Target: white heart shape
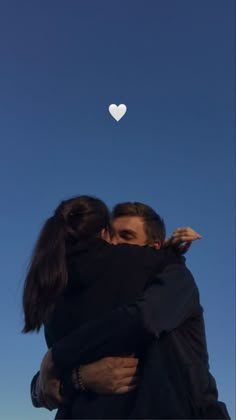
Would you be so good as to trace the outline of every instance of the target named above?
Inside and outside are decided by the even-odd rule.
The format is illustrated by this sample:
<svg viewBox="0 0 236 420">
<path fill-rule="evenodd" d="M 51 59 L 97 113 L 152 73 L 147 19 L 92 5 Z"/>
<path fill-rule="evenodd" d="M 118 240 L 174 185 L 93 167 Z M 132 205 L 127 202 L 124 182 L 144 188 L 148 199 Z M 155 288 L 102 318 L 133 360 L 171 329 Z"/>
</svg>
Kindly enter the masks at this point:
<svg viewBox="0 0 236 420">
<path fill-rule="evenodd" d="M 121 104 L 118 106 L 115 104 L 111 104 L 109 107 L 109 111 L 113 118 L 118 122 L 125 114 L 127 110 L 127 108 L 125 104 Z"/>
</svg>

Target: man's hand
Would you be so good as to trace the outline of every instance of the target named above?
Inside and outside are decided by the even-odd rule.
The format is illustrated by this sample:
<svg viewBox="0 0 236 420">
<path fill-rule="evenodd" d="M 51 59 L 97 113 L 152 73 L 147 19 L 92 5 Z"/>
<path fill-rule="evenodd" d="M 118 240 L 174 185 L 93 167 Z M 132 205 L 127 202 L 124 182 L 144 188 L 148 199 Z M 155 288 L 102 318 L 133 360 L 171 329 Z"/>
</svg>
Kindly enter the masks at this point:
<svg viewBox="0 0 236 420">
<path fill-rule="evenodd" d="M 133 356 L 121 357 L 106 357 L 98 361 L 85 365 L 80 365 L 80 373 L 82 381 L 86 388 L 87 389 L 99 394 L 120 394 L 129 392 L 136 388 L 138 384 L 138 359 Z M 60 395 L 60 381 L 55 370 L 50 349 L 45 355 L 42 361 L 40 369 L 40 374 L 36 384 L 36 392 L 40 405 L 51 410 L 55 409 L 67 401 Z"/>
<path fill-rule="evenodd" d="M 137 368 L 138 364 L 138 359 L 132 356 L 125 357 L 107 357 L 93 363 L 80 366 L 80 373 L 82 381 L 86 389 L 90 390 L 99 394 L 120 394 L 129 392 L 136 388 L 138 383 L 138 372 Z"/>
<path fill-rule="evenodd" d="M 191 228 L 189 227 L 184 227 L 180 228 L 177 228 L 173 233 L 170 238 L 167 239 L 164 244 L 166 246 L 173 246 L 177 247 L 178 251 L 182 254 L 186 253 L 190 247 L 192 243 L 192 241 L 197 240 L 203 238 L 198 233 Z"/>
<path fill-rule="evenodd" d="M 53 363 L 51 349 L 45 355 L 42 361 L 40 369 L 40 374 L 36 384 L 36 393 L 38 397 L 37 399 L 42 406 L 52 410 L 59 407 L 61 404 L 65 403 L 65 399 L 62 398 L 60 394 L 60 381 L 58 377 Z"/>
</svg>

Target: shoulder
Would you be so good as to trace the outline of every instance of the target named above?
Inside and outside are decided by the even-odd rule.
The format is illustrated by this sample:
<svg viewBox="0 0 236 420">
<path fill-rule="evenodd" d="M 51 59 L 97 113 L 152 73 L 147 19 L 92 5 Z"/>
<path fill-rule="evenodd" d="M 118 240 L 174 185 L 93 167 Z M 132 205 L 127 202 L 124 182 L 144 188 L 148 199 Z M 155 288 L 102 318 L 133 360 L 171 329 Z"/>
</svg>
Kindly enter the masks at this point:
<svg viewBox="0 0 236 420">
<path fill-rule="evenodd" d="M 117 245 L 109 245 L 112 247 L 114 254 L 121 257 L 124 256 L 124 257 L 137 260 L 138 258 L 145 262 L 149 264 L 153 264 L 153 266 L 157 265 L 157 266 L 161 265 L 166 266 L 170 264 L 185 264 L 185 258 L 181 255 L 173 248 L 169 247 L 158 249 L 147 245 L 143 246 L 130 244 L 119 244 Z"/>
<path fill-rule="evenodd" d="M 165 267 L 161 275 L 162 279 L 163 280 L 171 283 L 175 283 L 184 290 L 185 288 L 190 289 L 199 296 L 199 291 L 192 273 L 191 272 L 186 266 L 185 264 L 177 263 L 171 263 Z"/>
<path fill-rule="evenodd" d="M 149 258 L 154 260 L 158 258 L 160 254 L 161 256 L 162 254 L 162 250 L 157 250 L 146 245 L 145 246 L 126 244 L 119 244 L 117 245 L 112 245 L 114 249 L 114 252 L 118 255 L 126 255 L 132 258 L 132 257 Z"/>
<path fill-rule="evenodd" d="M 114 246 L 114 251 L 113 251 L 116 256 L 117 260 L 127 261 L 127 264 L 135 264 L 137 270 L 138 268 L 148 270 L 147 273 L 151 271 L 159 270 L 162 265 L 164 259 L 164 255 L 166 255 L 166 251 L 161 249 L 162 250 L 157 250 L 154 248 L 148 246 L 144 246 L 125 244 L 119 244 Z"/>
</svg>

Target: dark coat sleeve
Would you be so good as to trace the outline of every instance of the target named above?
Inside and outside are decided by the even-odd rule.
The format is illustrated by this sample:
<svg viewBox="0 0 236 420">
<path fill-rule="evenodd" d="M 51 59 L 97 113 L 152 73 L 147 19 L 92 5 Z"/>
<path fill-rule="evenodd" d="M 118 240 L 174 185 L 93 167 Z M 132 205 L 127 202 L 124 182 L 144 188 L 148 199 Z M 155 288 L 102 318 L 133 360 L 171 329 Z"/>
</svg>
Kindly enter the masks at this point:
<svg viewBox="0 0 236 420">
<path fill-rule="evenodd" d="M 31 382 L 30 390 L 31 400 L 34 407 L 39 408 L 37 407 L 42 407 L 39 402 L 37 397 L 36 388 L 36 383 L 39 376 L 39 370 L 34 376 Z"/>
<path fill-rule="evenodd" d="M 58 372 L 62 374 L 65 370 L 72 369 L 75 365 L 88 363 L 107 356 L 113 356 L 135 351 L 142 345 L 149 342 L 155 338 L 159 338 L 161 333 L 170 331 L 182 324 L 187 318 L 198 314 L 201 310 L 199 303 L 198 291 L 193 278 L 189 270 L 183 264 L 174 264 L 168 266 L 163 272 L 154 278 L 146 290 L 143 297 L 132 304 L 126 305 L 115 310 L 101 319 L 87 323 L 55 344 L 52 348 L 53 359 Z"/>
</svg>

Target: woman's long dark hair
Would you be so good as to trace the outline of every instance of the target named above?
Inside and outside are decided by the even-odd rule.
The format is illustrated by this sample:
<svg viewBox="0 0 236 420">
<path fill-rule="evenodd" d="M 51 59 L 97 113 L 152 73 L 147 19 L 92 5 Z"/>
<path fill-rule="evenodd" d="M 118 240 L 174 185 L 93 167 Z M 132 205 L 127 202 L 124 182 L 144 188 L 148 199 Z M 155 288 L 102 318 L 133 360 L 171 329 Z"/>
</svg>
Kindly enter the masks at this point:
<svg viewBox="0 0 236 420">
<path fill-rule="evenodd" d="M 88 196 L 78 196 L 62 202 L 56 209 L 54 215 L 46 221 L 40 233 L 33 252 L 27 275 L 25 281 L 23 295 L 23 307 L 25 320 L 25 324 L 22 332 L 26 333 L 34 330 L 39 331 L 42 325 L 48 321 L 57 303 L 66 287 L 68 282 L 68 276 L 66 256 L 66 248 L 69 243 L 78 241 L 81 239 L 88 239 L 98 237 L 103 229 L 110 231 L 110 214 L 106 205 L 100 200 L 96 198 Z"/>
</svg>

